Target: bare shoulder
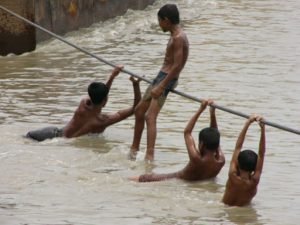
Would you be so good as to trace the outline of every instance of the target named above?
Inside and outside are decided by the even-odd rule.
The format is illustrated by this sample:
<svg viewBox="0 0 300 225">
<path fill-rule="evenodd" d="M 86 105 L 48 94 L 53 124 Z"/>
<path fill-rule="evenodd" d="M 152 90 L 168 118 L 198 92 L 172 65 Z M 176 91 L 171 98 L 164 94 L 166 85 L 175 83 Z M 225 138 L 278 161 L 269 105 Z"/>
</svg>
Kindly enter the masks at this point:
<svg viewBox="0 0 300 225">
<path fill-rule="evenodd" d="M 113 115 L 110 115 L 105 113 L 101 113 L 98 117 L 101 121 L 102 122 L 108 121 Z"/>
<path fill-rule="evenodd" d="M 92 107 L 91 102 L 89 98 L 82 98 L 78 107 L 77 112 L 78 113 L 84 113 L 89 111 L 89 109 L 90 111 Z"/>
<path fill-rule="evenodd" d="M 257 187 L 257 182 L 253 179 L 252 178 L 248 179 L 249 178 L 244 178 L 240 177 L 237 173 L 232 173 L 229 177 L 233 184 L 240 187 L 241 189 L 250 191 L 251 190 L 255 189 L 256 185 Z"/>
<path fill-rule="evenodd" d="M 236 182 L 241 181 L 241 177 L 238 175 L 236 171 L 233 171 L 229 173 L 229 180 L 230 180 L 235 183 Z"/>
<path fill-rule="evenodd" d="M 259 183 L 261 175 L 261 173 L 257 172 L 256 172 L 251 176 L 251 180 L 254 185 L 257 185 Z"/>
<path fill-rule="evenodd" d="M 89 98 L 87 97 L 83 97 L 80 102 L 79 107 L 84 107 L 85 108 L 91 106 L 91 102 Z"/>
<path fill-rule="evenodd" d="M 180 31 L 182 32 L 178 32 L 174 37 L 173 35 L 173 41 L 176 43 L 181 43 L 188 46 L 188 39 L 186 34 L 184 33 L 186 32 Z"/>
</svg>

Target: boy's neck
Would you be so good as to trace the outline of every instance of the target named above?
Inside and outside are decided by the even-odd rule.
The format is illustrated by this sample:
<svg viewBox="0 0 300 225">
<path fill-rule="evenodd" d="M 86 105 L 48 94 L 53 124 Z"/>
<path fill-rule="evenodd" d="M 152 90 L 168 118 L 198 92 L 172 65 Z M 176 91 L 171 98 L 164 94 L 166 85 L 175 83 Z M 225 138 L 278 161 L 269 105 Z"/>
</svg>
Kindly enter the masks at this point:
<svg viewBox="0 0 300 225">
<path fill-rule="evenodd" d="M 101 113 L 103 107 L 100 105 L 93 105 L 93 107 L 95 110 L 96 111 L 98 112 L 96 113 Z"/>
<path fill-rule="evenodd" d="M 101 105 L 97 105 L 93 104 L 90 100 L 90 102 L 89 106 L 91 110 L 95 111 L 97 114 L 101 113 L 103 106 Z"/>
<path fill-rule="evenodd" d="M 213 156 L 217 153 L 214 151 L 212 151 L 204 147 L 204 149 L 203 147 L 200 151 L 201 155 L 211 155 Z"/>
<path fill-rule="evenodd" d="M 251 172 L 239 169 L 239 175 L 241 178 L 242 179 L 250 179 L 251 173 Z"/>
<path fill-rule="evenodd" d="M 171 26 L 170 31 L 171 35 L 175 35 L 180 32 L 181 28 L 178 24 Z"/>
</svg>

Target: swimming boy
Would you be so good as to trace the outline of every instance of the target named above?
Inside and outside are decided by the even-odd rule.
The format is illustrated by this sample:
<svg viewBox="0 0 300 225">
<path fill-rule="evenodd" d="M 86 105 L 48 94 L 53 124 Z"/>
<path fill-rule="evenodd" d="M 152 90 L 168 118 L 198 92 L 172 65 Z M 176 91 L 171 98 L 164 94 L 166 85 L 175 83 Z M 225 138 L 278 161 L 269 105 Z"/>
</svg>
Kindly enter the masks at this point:
<svg viewBox="0 0 300 225">
<path fill-rule="evenodd" d="M 92 82 L 88 87 L 88 97 L 83 98 L 80 103 L 72 118 L 66 126 L 62 129 L 55 127 L 48 127 L 38 130 L 28 132 L 26 136 L 33 139 L 38 141 L 42 141 L 46 139 L 50 139 L 56 137 L 64 137 L 69 138 L 78 137 L 90 133 L 102 133 L 107 127 L 120 121 L 125 119 L 130 116 L 134 113 L 134 109 L 137 104 L 140 100 L 141 96 L 139 82 L 141 80 L 135 80 L 132 76 L 130 79 L 132 82 L 134 90 L 134 101 L 133 106 L 126 109 L 121 110 L 113 114 L 103 114 L 102 110 L 106 103 L 108 98 L 108 94 L 113 81 L 123 68 L 122 66 L 118 66 L 113 70 L 111 75 L 105 85 L 103 82 Z"/>
<path fill-rule="evenodd" d="M 134 159 L 139 148 L 144 126 L 146 120 L 147 128 L 147 147 L 145 159 L 152 161 L 154 158 L 154 150 L 157 131 L 156 124 L 157 117 L 165 101 L 170 90 L 176 86 L 181 71 L 184 67 L 188 57 L 189 47 L 187 36 L 179 25 L 180 21 L 178 7 L 174 4 L 165 4 L 158 12 L 158 19 L 160 28 L 165 32 L 170 32 L 170 38 L 168 43 L 162 68 L 156 77 L 146 91 L 143 97 L 135 109 L 135 124 L 133 141 L 131 146 L 130 157 Z"/>
<path fill-rule="evenodd" d="M 132 180 L 140 182 L 144 182 L 159 181 L 173 178 L 177 178 L 189 181 L 195 181 L 207 179 L 216 177 L 224 165 L 225 163 L 225 158 L 219 146 L 220 142 L 220 134 L 218 130 L 217 122 L 215 114 L 215 108 L 211 106 L 214 103 L 211 100 L 207 101 L 203 99 L 201 106 L 195 114 L 190 120 L 187 125 L 184 131 L 184 136 L 187 149 L 189 157 L 189 161 L 185 168 L 178 172 L 167 174 L 145 174 L 138 177 L 129 178 Z M 203 112 L 209 103 L 210 107 L 210 127 L 202 129 L 199 133 L 199 137 L 198 150 L 196 147 L 194 139 L 192 133 L 194 126 L 202 112 Z"/>
<path fill-rule="evenodd" d="M 265 150 L 265 126 L 263 122 L 263 118 L 258 116 L 251 116 L 246 122 L 238 138 L 236 145 L 235 150 L 233 154 L 230 166 L 228 178 L 224 195 L 222 201 L 226 204 L 230 206 L 243 206 L 249 204 L 257 192 L 257 186 L 260 180 L 261 175 L 263 166 Z M 245 139 L 246 133 L 251 123 L 255 122 L 253 121 L 258 121 L 261 128 L 261 133 L 259 147 L 259 152 L 258 157 L 255 152 L 251 150 L 247 150 L 241 151 L 243 144 Z"/>
</svg>

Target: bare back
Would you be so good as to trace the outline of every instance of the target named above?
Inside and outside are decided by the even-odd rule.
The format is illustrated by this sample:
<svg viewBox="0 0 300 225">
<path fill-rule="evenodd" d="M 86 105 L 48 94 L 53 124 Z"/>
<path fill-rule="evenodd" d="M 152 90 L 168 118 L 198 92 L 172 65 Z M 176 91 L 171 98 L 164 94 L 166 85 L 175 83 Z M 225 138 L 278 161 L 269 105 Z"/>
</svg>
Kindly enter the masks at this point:
<svg viewBox="0 0 300 225">
<path fill-rule="evenodd" d="M 168 74 L 172 71 L 173 71 L 174 66 L 177 66 L 178 68 L 172 78 L 178 78 L 181 71 L 184 67 L 188 57 L 189 51 L 189 43 L 186 35 L 181 28 L 176 33 L 172 34 L 167 45 L 164 61 L 161 70 L 162 71 Z"/>
<path fill-rule="evenodd" d="M 243 206 L 249 204 L 254 196 L 256 195 L 257 191 L 257 187 L 258 181 L 253 177 L 255 176 L 251 176 L 247 178 L 243 178 L 236 173 L 231 173 L 230 175 L 229 173 L 229 178 L 226 184 L 226 189 L 223 198 L 223 202 L 228 205 L 233 206 Z"/>
<path fill-rule="evenodd" d="M 212 154 L 210 154 L 195 160 L 190 160 L 186 167 L 180 171 L 174 173 L 162 174 L 153 174 L 155 173 L 148 174 L 144 174 L 137 177 L 132 177 L 128 179 L 139 182 L 147 182 L 160 181 L 175 178 L 182 179 L 188 181 L 196 181 L 213 178 L 216 177 L 224 165 L 226 160 L 222 157 L 216 157 Z"/>
<path fill-rule="evenodd" d="M 192 181 L 208 179 L 216 177 L 224 165 L 225 164 L 225 160 L 223 158 L 217 157 L 212 153 L 209 153 L 204 156 L 189 161 L 189 162 L 184 169 L 180 172 L 179 173 L 179 178 L 186 180 Z"/>
<path fill-rule="evenodd" d="M 78 107 L 69 123 L 68 123 L 64 129 L 64 136 L 69 138 L 74 137 L 76 137 L 90 133 L 100 133 L 104 131 L 106 127 L 106 122 L 105 122 L 108 118 L 104 115 L 100 115 L 100 110 L 95 107 L 91 102 L 89 98 L 85 98 L 83 99 L 82 99 Z"/>
</svg>

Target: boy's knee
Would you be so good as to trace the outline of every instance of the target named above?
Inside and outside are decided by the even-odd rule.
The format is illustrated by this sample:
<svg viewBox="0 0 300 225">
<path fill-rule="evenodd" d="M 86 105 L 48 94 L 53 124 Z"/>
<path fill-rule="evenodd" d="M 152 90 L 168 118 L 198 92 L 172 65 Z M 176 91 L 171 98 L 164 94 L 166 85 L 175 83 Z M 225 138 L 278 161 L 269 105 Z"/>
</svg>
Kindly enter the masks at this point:
<svg viewBox="0 0 300 225">
<path fill-rule="evenodd" d="M 140 118 L 144 118 L 145 117 L 145 113 L 139 108 L 137 106 L 134 110 L 134 113 L 135 117 Z"/>
<path fill-rule="evenodd" d="M 145 119 L 147 124 L 151 124 L 155 122 L 156 120 L 156 118 L 157 116 L 153 114 L 147 113 L 146 112 Z"/>
</svg>

